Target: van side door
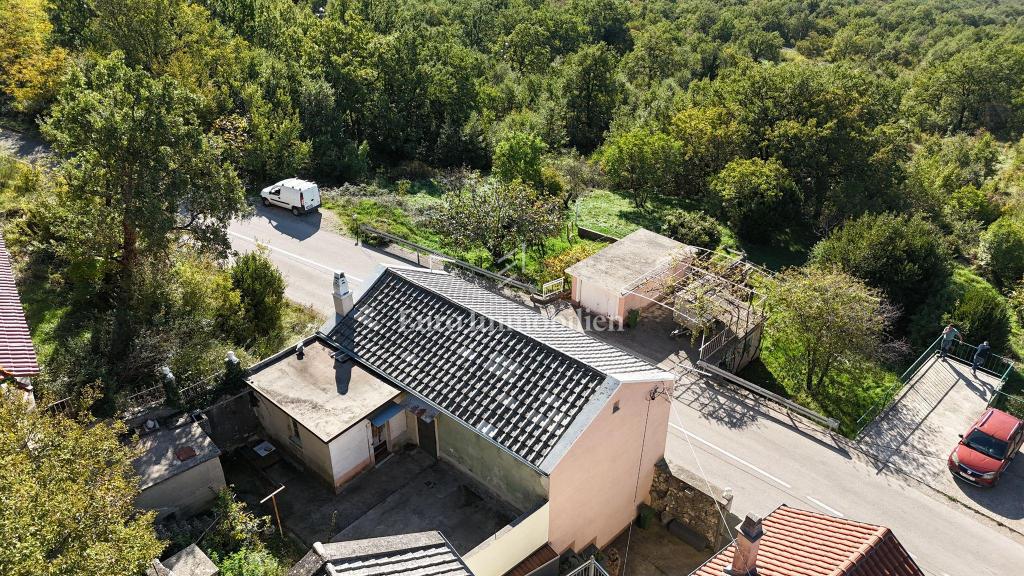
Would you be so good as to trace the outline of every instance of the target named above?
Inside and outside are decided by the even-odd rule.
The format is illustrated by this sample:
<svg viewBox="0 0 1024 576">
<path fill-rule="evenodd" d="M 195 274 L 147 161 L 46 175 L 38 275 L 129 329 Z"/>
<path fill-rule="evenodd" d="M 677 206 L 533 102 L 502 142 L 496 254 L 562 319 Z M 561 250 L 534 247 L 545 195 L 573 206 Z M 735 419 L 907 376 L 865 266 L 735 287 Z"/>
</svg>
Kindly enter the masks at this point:
<svg viewBox="0 0 1024 576">
<path fill-rule="evenodd" d="M 272 189 L 269 193 L 269 198 L 272 203 L 279 205 L 286 205 L 286 203 L 282 201 L 281 194 L 281 187 L 277 187 Z"/>
</svg>

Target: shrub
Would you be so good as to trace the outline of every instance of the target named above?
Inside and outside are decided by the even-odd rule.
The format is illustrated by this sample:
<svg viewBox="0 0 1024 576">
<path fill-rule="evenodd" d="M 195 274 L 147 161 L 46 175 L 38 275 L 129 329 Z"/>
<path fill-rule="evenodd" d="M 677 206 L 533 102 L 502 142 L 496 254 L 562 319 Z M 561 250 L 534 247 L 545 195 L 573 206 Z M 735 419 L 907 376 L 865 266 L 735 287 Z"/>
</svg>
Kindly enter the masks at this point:
<svg viewBox="0 0 1024 576">
<path fill-rule="evenodd" d="M 1024 276 L 1024 219 L 1007 215 L 996 220 L 985 232 L 982 236 L 981 250 L 982 260 L 997 285 L 1004 289 L 1009 289 Z"/>
<path fill-rule="evenodd" d="M 1009 304 L 1016 314 L 1017 319 L 1020 324 L 1024 325 L 1024 278 L 1017 285 L 1015 289 L 1011 294 L 1009 300 Z"/>
<path fill-rule="evenodd" d="M 508 133 L 496 146 L 493 155 L 492 166 L 493 175 L 506 182 L 518 179 L 536 188 L 542 188 L 541 162 L 546 146 L 542 140 L 533 134 L 515 131 Z"/>
<path fill-rule="evenodd" d="M 818 243 L 813 249 L 811 259 L 816 264 L 838 267 L 883 291 L 892 302 L 903 307 L 906 312 L 914 311 L 923 301 L 922 295 L 932 294 L 942 289 L 949 277 L 950 259 L 939 229 L 918 216 L 911 217 L 889 214 L 867 215 L 849 222 L 830 237 Z"/>
<path fill-rule="evenodd" d="M 582 260 L 592 255 L 601 249 L 603 245 L 599 243 L 589 242 L 581 242 L 573 246 L 567 250 L 559 254 L 549 257 L 544 260 L 544 269 L 543 282 L 554 280 L 565 275 L 565 269 Z M 566 278 L 567 283 L 570 280 Z"/>
<path fill-rule="evenodd" d="M 958 268 L 948 283 L 942 290 L 926 300 L 911 320 L 910 332 L 911 340 L 916 349 L 924 348 L 937 337 L 943 326 L 952 322 L 960 331 L 965 341 L 974 345 L 987 339 L 996 350 L 1006 349 L 1011 332 L 1010 311 L 1006 301 L 992 285 L 966 268 Z"/>
<path fill-rule="evenodd" d="M 285 573 L 283 568 L 275 557 L 263 547 L 245 547 L 227 556 L 221 560 L 217 558 L 221 576 L 280 576 Z"/>
<path fill-rule="evenodd" d="M 721 233 L 717 221 L 702 211 L 689 211 L 676 209 L 666 212 L 662 218 L 662 232 L 666 235 L 685 244 L 711 249 L 715 249 L 721 241 Z"/>
<path fill-rule="evenodd" d="M 630 193 L 637 208 L 644 208 L 651 197 L 674 192 L 682 156 L 681 146 L 667 134 L 642 128 L 636 129 L 610 137 L 599 153 L 599 162 L 613 187 Z"/>
<path fill-rule="evenodd" d="M 765 161 L 758 158 L 733 160 L 712 179 L 710 187 L 713 194 L 721 203 L 730 225 L 738 235 L 749 240 L 760 242 L 769 240 L 774 232 L 784 229 L 799 209 L 799 191 L 785 167 L 775 159 Z"/>
<path fill-rule="evenodd" d="M 262 248 L 239 256 L 231 269 L 232 286 L 239 292 L 245 322 L 256 336 L 264 336 L 277 330 L 281 322 L 285 285 L 283 277 L 266 255 L 266 250 Z"/>
</svg>

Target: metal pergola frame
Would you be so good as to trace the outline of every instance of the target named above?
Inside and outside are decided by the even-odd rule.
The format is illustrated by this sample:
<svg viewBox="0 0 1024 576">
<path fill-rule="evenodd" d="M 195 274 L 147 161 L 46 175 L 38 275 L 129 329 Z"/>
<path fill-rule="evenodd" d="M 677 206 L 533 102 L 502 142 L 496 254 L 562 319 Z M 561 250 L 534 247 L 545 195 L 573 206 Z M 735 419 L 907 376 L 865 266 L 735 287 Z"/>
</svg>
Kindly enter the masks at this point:
<svg viewBox="0 0 1024 576">
<path fill-rule="evenodd" d="M 623 287 L 621 295 L 631 294 L 672 311 L 676 322 L 693 330 L 699 329 L 701 334 L 700 359 L 705 361 L 735 339 L 742 340 L 762 323 L 765 317 L 765 294 L 758 289 L 772 276 L 771 272 L 744 259 L 743 255 L 708 250 L 697 247 L 688 247 L 685 253 L 681 253 L 670 261 L 644 273 Z M 706 303 L 707 309 L 700 310 Z"/>
</svg>

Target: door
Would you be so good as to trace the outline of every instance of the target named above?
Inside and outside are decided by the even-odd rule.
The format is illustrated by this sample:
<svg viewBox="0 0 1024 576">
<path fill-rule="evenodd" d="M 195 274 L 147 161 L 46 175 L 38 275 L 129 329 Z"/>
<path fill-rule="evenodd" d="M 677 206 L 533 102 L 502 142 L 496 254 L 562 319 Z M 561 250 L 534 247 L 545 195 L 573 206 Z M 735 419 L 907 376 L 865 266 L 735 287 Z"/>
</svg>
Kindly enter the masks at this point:
<svg viewBox="0 0 1024 576">
<path fill-rule="evenodd" d="M 282 190 L 280 187 L 273 189 L 269 192 L 269 198 L 272 203 L 281 206 L 287 206 L 286 202 L 282 201 Z"/>
<path fill-rule="evenodd" d="M 419 441 L 420 448 L 432 457 L 437 458 L 436 428 L 436 420 L 432 420 L 429 423 L 425 422 L 420 418 L 416 418 Z"/>
<path fill-rule="evenodd" d="M 377 464 L 382 461 L 388 456 L 386 422 L 379 426 L 371 425 L 372 431 L 372 448 L 374 455 L 374 460 Z"/>
</svg>

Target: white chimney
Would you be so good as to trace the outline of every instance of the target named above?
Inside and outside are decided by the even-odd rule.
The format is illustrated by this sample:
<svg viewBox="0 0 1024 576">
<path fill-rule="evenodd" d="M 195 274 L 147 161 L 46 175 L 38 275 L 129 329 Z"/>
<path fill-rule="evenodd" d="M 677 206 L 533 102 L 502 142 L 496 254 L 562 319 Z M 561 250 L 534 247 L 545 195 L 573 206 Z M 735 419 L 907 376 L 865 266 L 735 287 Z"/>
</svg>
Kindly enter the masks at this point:
<svg viewBox="0 0 1024 576">
<path fill-rule="evenodd" d="M 333 286 L 333 297 L 336 314 L 340 316 L 344 316 L 353 308 L 354 302 L 354 298 L 347 281 L 344 272 L 337 271 L 334 273 Z"/>
<path fill-rule="evenodd" d="M 760 540 L 764 534 L 762 526 L 762 519 L 754 514 L 748 514 L 738 529 L 734 554 L 731 567 L 725 571 L 732 576 L 753 576 L 757 574 L 757 559 Z"/>
</svg>

